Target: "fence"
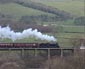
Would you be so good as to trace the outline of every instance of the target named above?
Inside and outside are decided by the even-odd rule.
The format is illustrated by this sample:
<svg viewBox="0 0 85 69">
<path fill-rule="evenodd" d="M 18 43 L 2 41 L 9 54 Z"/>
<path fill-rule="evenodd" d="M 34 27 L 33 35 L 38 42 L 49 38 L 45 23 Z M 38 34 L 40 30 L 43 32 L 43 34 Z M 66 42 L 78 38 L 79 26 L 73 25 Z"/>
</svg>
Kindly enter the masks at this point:
<svg viewBox="0 0 85 69">
<path fill-rule="evenodd" d="M 66 50 L 68 54 L 69 51 L 71 54 L 75 52 L 73 51 L 76 49 L 72 48 L 0 48 L 1 52 L 2 51 L 6 50 L 4 51 L 8 50 L 9 52 L 9 53 L 14 50 L 18 51 L 16 50 L 21 51 L 21 56 L 23 56 L 25 51 L 28 50 L 33 50 L 34 52 L 35 57 L 37 54 L 38 56 L 37 51 L 43 50 L 44 52 L 44 50 L 47 51 L 47 55 L 49 56 L 50 55 L 51 57 L 52 53 L 55 53 L 54 55 L 58 55 L 59 56 L 60 54 L 61 57 L 65 56 L 66 53 L 65 52 Z M 53 51 L 54 51 L 55 52 L 53 52 Z M 69 53 L 69 55 L 70 55 L 70 54 Z"/>
</svg>

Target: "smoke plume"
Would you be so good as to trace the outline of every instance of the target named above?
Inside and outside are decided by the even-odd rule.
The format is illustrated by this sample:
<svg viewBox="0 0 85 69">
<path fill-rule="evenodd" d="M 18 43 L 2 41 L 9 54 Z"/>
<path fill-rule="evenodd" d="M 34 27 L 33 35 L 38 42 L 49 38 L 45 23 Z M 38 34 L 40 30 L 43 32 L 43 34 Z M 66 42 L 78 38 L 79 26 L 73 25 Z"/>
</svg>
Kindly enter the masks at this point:
<svg viewBox="0 0 85 69">
<path fill-rule="evenodd" d="M 5 39 L 3 38 L 8 38 L 12 40 L 13 41 L 18 40 L 16 39 L 21 39 L 26 38 L 33 37 L 37 39 L 45 40 L 50 41 L 56 41 L 56 40 L 53 36 L 49 36 L 45 34 L 43 34 L 36 29 L 34 30 L 32 30 L 32 28 L 27 29 L 22 31 L 23 32 L 15 32 L 12 30 L 11 29 L 9 26 L 5 27 L 1 27 L 0 25 L 0 38 Z"/>
</svg>

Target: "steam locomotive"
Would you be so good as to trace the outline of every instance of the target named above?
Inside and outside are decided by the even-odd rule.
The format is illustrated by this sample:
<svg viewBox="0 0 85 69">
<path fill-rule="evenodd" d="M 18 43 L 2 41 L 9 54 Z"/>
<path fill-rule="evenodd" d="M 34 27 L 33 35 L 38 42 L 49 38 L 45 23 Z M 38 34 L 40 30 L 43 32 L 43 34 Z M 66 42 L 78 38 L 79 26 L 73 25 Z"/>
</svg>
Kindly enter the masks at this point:
<svg viewBox="0 0 85 69">
<path fill-rule="evenodd" d="M 0 43 L 0 48 L 59 48 L 59 47 L 58 43 Z"/>
</svg>

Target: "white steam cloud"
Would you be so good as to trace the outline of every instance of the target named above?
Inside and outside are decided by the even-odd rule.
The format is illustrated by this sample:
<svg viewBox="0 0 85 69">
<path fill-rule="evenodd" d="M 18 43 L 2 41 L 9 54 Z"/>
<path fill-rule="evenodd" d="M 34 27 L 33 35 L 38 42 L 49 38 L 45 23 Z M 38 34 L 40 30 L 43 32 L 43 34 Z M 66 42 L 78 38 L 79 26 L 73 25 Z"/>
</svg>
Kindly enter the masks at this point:
<svg viewBox="0 0 85 69">
<path fill-rule="evenodd" d="M 27 29 L 22 31 L 23 32 L 15 32 L 12 30 L 11 30 L 9 26 L 5 27 L 1 27 L 0 25 L 0 38 L 5 39 L 3 38 L 8 38 L 12 40 L 13 41 L 18 40 L 16 39 L 21 39 L 25 38 L 34 37 L 37 39 L 45 40 L 50 41 L 56 41 L 56 40 L 53 36 L 49 36 L 41 33 L 40 31 L 39 33 L 37 29 L 33 30 L 32 29 L 32 28 Z"/>
</svg>

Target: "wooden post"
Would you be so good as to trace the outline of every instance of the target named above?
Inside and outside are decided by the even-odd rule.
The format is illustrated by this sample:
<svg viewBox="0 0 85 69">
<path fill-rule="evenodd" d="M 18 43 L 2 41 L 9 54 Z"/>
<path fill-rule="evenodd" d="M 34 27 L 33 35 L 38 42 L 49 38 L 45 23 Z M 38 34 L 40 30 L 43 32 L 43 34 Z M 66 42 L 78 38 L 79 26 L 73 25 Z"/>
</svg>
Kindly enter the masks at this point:
<svg viewBox="0 0 85 69">
<path fill-rule="evenodd" d="M 34 55 L 37 56 L 37 49 L 34 49 Z"/>
<path fill-rule="evenodd" d="M 21 49 L 21 57 L 25 56 L 24 55 L 24 49 Z"/>
<path fill-rule="evenodd" d="M 63 49 L 61 47 L 61 57 L 63 57 Z"/>
<path fill-rule="evenodd" d="M 10 47 L 8 50 L 8 54 L 10 55 L 11 51 Z"/>
<path fill-rule="evenodd" d="M 50 56 L 50 49 L 48 47 L 47 51 L 48 49 L 48 69 L 51 69 L 50 63 L 51 65 Z"/>
</svg>

